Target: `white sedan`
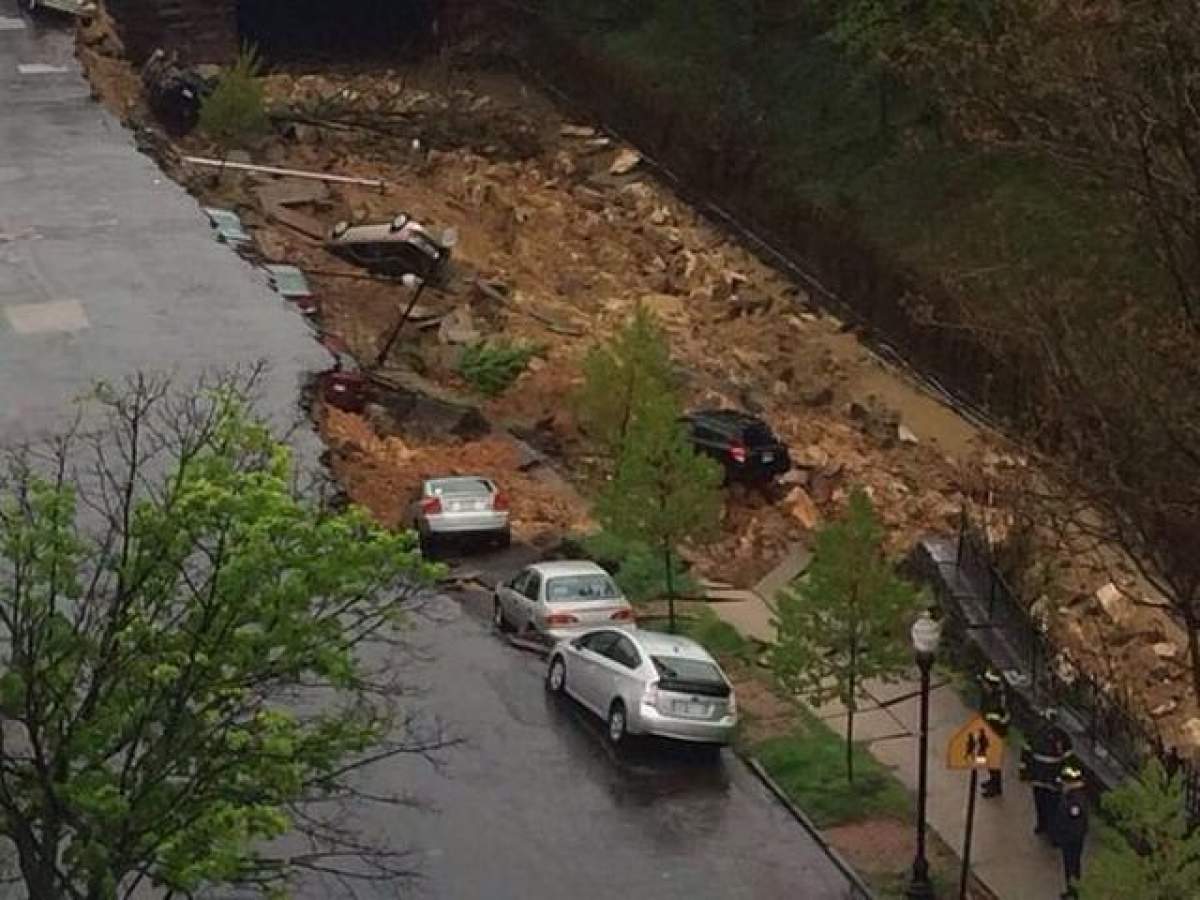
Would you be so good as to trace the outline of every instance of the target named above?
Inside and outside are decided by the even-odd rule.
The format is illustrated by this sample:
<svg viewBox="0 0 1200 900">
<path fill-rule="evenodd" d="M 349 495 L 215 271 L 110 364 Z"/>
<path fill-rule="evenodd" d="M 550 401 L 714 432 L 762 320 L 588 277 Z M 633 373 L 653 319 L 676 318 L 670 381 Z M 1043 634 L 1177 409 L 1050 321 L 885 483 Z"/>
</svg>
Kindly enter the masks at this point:
<svg viewBox="0 0 1200 900">
<path fill-rule="evenodd" d="M 551 693 L 566 693 L 607 721 L 607 738 L 617 746 L 630 734 L 648 734 L 685 741 L 721 745 L 731 742 L 737 725 L 736 695 L 730 682 L 712 656 L 699 643 L 682 636 L 640 630 L 628 632 L 604 627 L 561 642 L 550 653 L 546 684 Z"/>
<path fill-rule="evenodd" d="M 555 641 L 599 625 L 636 628 L 633 609 L 610 575 L 601 567 L 591 561 L 554 561 L 529 565 L 510 580 L 497 585 L 494 594 L 494 622 L 500 630 L 532 631 Z"/>
</svg>

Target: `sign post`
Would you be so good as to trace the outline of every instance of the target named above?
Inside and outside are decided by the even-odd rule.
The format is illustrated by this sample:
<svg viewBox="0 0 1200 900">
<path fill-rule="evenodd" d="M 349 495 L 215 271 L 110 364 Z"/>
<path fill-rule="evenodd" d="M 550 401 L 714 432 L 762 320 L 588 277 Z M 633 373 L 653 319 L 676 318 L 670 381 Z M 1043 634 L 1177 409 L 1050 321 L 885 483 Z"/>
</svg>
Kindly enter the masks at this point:
<svg viewBox="0 0 1200 900">
<path fill-rule="evenodd" d="M 948 769 L 970 769 L 969 788 L 958 900 L 966 900 L 974 819 L 978 786 L 978 773 L 980 769 L 1000 769 L 1002 765 L 1004 746 L 1002 738 L 991 728 L 981 716 L 975 716 L 952 736 L 948 745 L 947 764 Z"/>
</svg>

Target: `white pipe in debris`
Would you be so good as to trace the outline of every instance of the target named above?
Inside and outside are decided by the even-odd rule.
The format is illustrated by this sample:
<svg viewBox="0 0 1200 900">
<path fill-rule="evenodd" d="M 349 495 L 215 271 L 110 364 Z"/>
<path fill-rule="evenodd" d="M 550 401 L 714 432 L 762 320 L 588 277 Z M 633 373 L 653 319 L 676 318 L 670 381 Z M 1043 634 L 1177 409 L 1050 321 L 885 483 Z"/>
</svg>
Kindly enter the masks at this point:
<svg viewBox="0 0 1200 900">
<path fill-rule="evenodd" d="M 194 165 L 224 168 L 331 182 L 354 184 L 383 189 L 386 183 L 380 179 L 371 179 L 306 171 L 220 160 L 208 158 L 185 156 L 182 161 Z"/>
</svg>

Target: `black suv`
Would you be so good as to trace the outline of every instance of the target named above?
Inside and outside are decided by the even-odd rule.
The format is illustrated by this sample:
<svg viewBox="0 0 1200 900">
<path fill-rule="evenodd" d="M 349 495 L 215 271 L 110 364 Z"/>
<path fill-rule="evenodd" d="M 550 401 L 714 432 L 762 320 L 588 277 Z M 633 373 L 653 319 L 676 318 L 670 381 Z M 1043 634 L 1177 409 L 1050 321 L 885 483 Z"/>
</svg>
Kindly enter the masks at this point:
<svg viewBox="0 0 1200 900">
<path fill-rule="evenodd" d="M 695 449 L 711 457 L 721 464 L 725 472 L 726 481 L 768 481 L 788 471 L 792 467 L 788 449 L 762 420 L 746 413 L 733 410 L 699 410 L 686 415 L 680 420 L 687 427 Z"/>
</svg>

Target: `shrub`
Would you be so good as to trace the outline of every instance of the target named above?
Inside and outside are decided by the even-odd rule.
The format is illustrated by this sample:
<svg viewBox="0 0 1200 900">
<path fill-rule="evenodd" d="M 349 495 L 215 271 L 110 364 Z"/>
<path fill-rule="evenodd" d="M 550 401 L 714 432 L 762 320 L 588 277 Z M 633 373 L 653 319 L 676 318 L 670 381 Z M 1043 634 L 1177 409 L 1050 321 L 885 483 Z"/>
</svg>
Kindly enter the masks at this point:
<svg viewBox="0 0 1200 900">
<path fill-rule="evenodd" d="M 200 129 L 226 149 L 247 143 L 266 131 L 269 123 L 265 109 L 263 88 L 259 78 L 261 61 L 254 47 L 247 46 L 242 49 L 233 65 L 222 74 L 213 92 L 203 99 L 200 110 L 199 121 Z"/>
<path fill-rule="evenodd" d="M 505 340 L 492 343 L 482 342 L 466 346 L 458 366 L 459 372 L 476 391 L 490 397 L 496 396 L 504 392 L 528 366 L 530 360 L 542 351 L 538 346 L 515 344 Z"/>
</svg>

